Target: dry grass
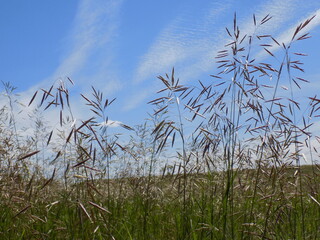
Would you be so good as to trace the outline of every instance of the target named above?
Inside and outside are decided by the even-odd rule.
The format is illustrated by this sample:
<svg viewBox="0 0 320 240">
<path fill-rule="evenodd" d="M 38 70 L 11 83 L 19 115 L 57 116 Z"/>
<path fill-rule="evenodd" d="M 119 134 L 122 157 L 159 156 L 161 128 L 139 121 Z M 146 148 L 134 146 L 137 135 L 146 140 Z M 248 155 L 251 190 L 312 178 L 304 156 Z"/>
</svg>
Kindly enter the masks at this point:
<svg viewBox="0 0 320 240">
<path fill-rule="evenodd" d="M 192 86 L 185 86 L 176 78 L 174 70 L 168 75 L 158 77 L 164 86 L 150 102 L 155 108 L 146 123 L 133 127 L 121 125 L 130 135 L 127 141 L 121 140 L 119 134 L 110 134 L 106 111 L 114 101 L 104 97 L 103 93 L 93 87 L 91 96 L 81 95 L 93 115 L 79 123 L 74 119 L 68 85 L 73 85 L 72 79 L 57 82 L 47 89 L 40 89 L 32 96 L 28 106 L 38 104 L 33 116 L 36 120 L 34 136 L 19 136 L 15 112 L 16 97 L 10 84 L 4 84 L 8 105 L 1 108 L 0 186 L 1 216 L 0 235 L 5 239 L 221 239 L 320 239 L 319 166 L 315 164 L 318 157 L 316 146 L 312 146 L 313 139 L 320 139 L 310 131 L 318 114 L 320 100 L 315 96 L 310 97 L 307 111 L 301 109 L 302 103 L 297 102 L 294 94 L 307 81 L 300 75 L 303 71 L 301 59 L 305 54 L 292 52 L 294 44 L 309 37 L 303 31 L 312 18 L 297 27 L 289 43 L 282 44 L 270 35 L 246 35 L 239 30 L 235 16 L 232 28 L 227 30 L 230 40 L 217 56 L 217 72 L 210 81 L 196 83 Z M 47 128 L 40 115 L 51 108 L 58 110 L 59 127 L 55 129 Z M 267 62 L 260 62 L 252 57 L 260 49 L 270 56 Z M 259 21 L 253 15 L 253 23 L 257 32 L 262 25 L 271 20 L 269 15 Z M 301 160 L 309 149 L 311 165 L 301 167 Z M 279 46 L 283 51 L 271 52 L 273 45 Z M 169 161 L 167 156 L 176 153 L 173 161 Z"/>
</svg>

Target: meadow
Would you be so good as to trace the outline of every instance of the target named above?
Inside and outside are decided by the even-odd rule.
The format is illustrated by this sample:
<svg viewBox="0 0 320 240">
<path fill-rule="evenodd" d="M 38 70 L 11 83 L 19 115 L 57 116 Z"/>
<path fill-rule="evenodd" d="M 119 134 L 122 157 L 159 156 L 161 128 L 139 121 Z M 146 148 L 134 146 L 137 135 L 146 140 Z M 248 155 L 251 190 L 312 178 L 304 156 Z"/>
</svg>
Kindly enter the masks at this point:
<svg viewBox="0 0 320 240">
<path fill-rule="evenodd" d="M 268 34 L 260 34 L 262 26 L 273 19 L 269 16 L 259 19 L 253 16 L 253 32 L 250 36 L 240 31 L 235 17 L 231 28 L 225 28 L 229 39 L 224 48 L 214 58 L 217 63 L 210 81 L 182 84 L 173 68 L 169 74 L 157 77 L 163 86 L 149 103 L 153 107 L 153 111 L 144 122 L 136 126 L 120 125 L 126 137 L 116 133 L 109 120 L 108 111 L 115 99 L 108 99 L 100 91 L 93 87 L 90 95 L 82 94 L 82 98 L 92 115 L 86 119 L 78 120 L 74 118 L 69 87 L 75 83 L 69 78 L 57 81 L 46 89 L 40 89 L 31 96 L 25 108 L 34 107 L 29 117 L 32 121 L 33 131 L 32 135 L 23 134 L 19 127 L 19 115 L 15 110 L 20 100 L 11 84 L 5 82 L 3 95 L 8 102 L 0 110 L 0 239 L 181 239 L 320 239 L 320 168 L 317 150 L 320 142 L 316 126 L 319 110 L 320 99 L 313 95 L 303 100 L 299 96 L 299 91 L 308 86 L 308 80 L 304 79 L 303 60 L 306 56 L 294 47 L 310 37 L 304 30 L 313 19 L 309 19 L 297 26 L 289 42 L 283 43 Z M 55 111 L 59 126 L 54 129 L 46 123 L 44 116 L 50 110 Z"/>
</svg>

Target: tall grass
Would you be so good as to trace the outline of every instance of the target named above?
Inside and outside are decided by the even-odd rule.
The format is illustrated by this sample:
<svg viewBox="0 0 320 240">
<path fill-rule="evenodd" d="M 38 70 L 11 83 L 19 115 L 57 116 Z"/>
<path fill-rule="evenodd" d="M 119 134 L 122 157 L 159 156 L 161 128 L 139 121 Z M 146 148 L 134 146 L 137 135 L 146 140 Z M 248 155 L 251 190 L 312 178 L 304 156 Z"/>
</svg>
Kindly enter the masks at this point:
<svg viewBox="0 0 320 240">
<path fill-rule="evenodd" d="M 80 121 L 75 119 L 68 87 L 74 83 L 70 78 L 55 83 L 47 89 L 40 89 L 30 98 L 29 106 L 37 105 L 33 114 L 34 136 L 27 136 L 18 132 L 15 89 L 9 84 L 4 85 L 8 104 L 2 107 L 0 119 L 1 142 L 0 155 L 0 190 L 1 210 L 0 239 L 316 239 L 320 238 L 319 220 L 320 214 L 318 152 L 313 140 L 320 139 L 310 131 L 318 114 L 320 100 L 315 96 L 310 96 L 307 110 L 302 109 L 302 103 L 297 102 L 296 93 L 307 81 L 299 74 L 303 73 L 301 58 L 305 55 L 292 51 L 295 43 L 310 37 L 302 32 L 313 18 L 299 24 L 288 43 L 280 43 L 270 35 L 258 33 L 261 26 L 271 20 L 270 15 L 259 20 L 253 15 L 254 34 L 250 35 L 240 32 L 235 16 L 232 28 L 226 30 L 230 40 L 217 55 L 217 72 L 212 75 L 210 81 L 200 81 L 192 86 L 181 84 L 174 71 L 158 78 L 164 86 L 150 102 L 154 109 L 145 122 L 137 126 L 120 125 L 130 136 L 124 139 L 109 128 L 111 123 L 107 114 L 114 101 L 104 97 L 103 93 L 93 87 L 91 96 L 81 95 L 91 113 L 89 117 Z M 48 127 L 42 117 L 50 108 L 58 112 L 58 128 Z M 268 56 L 267 63 L 253 57 L 262 52 Z M 312 164 L 305 166 L 300 163 L 307 155 Z M 281 49 L 273 52 L 274 46 Z"/>
</svg>

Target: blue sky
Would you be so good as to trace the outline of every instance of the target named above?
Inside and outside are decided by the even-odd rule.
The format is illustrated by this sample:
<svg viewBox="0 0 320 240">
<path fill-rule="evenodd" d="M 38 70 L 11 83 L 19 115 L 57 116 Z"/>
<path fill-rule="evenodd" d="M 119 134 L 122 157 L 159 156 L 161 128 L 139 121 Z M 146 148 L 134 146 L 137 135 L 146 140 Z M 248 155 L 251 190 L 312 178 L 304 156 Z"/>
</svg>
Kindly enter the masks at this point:
<svg viewBox="0 0 320 240">
<path fill-rule="evenodd" d="M 290 30 L 294 29 L 299 23 L 317 13 L 318 14 L 310 26 L 310 31 L 313 38 L 306 41 L 298 48 L 309 55 L 305 60 L 306 77 L 313 83 L 307 92 L 319 90 L 320 66 L 319 62 L 320 50 L 320 2 L 316 0 L 300 1 L 296 0 L 246 1 L 230 0 L 216 1 L 202 0 L 151 1 L 143 0 L 136 1 L 122 0 L 61 0 L 49 1 L 31 0 L 25 1 L 11 0 L 1 1 L 0 16 L 0 80 L 11 83 L 17 87 L 23 99 L 31 98 L 33 92 L 40 87 L 49 87 L 56 79 L 70 77 L 76 84 L 70 90 L 75 102 L 74 107 L 80 118 L 85 118 L 87 112 L 78 104 L 80 100 L 79 93 L 89 94 L 91 85 L 101 90 L 110 99 L 116 97 L 116 102 L 110 107 L 109 118 L 131 125 L 141 123 L 151 109 L 146 103 L 156 96 L 154 94 L 161 86 L 156 77 L 171 71 L 174 66 L 176 70 L 176 74 L 182 82 L 191 85 L 198 80 L 211 81 L 209 75 L 216 73 L 214 59 L 217 51 L 222 49 L 228 38 L 224 28 L 232 26 L 233 12 L 237 12 L 240 28 L 245 32 L 252 31 L 252 13 L 260 19 L 269 14 L 274 18 L 260 30 L 274 36 L 280 41 L 286 41 Z M 268 56 L 260 55 L 261 59 Z"/>
</svg>

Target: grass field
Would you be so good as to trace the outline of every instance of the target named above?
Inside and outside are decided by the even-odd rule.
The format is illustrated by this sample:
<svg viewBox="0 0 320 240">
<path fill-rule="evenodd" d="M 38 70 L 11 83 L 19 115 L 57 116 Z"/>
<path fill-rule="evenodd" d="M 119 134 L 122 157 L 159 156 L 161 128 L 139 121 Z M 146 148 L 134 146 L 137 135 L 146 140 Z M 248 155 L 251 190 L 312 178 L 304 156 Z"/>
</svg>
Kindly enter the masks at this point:
<svg viewBox="0 0 320 240">
<path fill-rule="evenodd" d="M 299 169 L 294 169 L 283 166 L 262 169 L 258 183 L 255 182 L 256 170 L 245 170 L 231 173 L 234 177 L 232 198 L 226 199 L 225 185 L 227 176 L 227 172 L 219 172 L 208 174 L 195 174 L 187 176 L 186 199 L 183 199 L 182 189 L 183 175 L 168 175 L 149 178 L 144 177 L 131 179 L 125 178 L 112 180 L 109 196 L 106 182 L 85 180 L 73 186 L 68 191 L 54 182 L 43 188 L 44 180 L 31 185 L 12 178 L 10 183 L 1 181 L 1 220 L 0 233 L 3 239 L 319 239 L 320 235 L 319 223 L 320 215 L 320 205 L 316 199 L 319 195 L 319 168 L 315 166 L 304 166 Z M 256 184 L 258 188 L 255 201 L 253 199 Z"/>
<path fill-rule="evenodd" d="M 0 239 L 7 239 L 193 239 L 320 239 L 320 168 L 317 164 L 319 140 L 316 126 L 320 101 L 315 95 L 297 103 L 297 92 L 309 81 L 303 78 L 302 59 L 305 55 L 294 49 L 294 44 L 310 37 L 302 31 L 311 22 L 312 18 L 300 24 L 292 34 L 291 42 L 281 44 L 269 34 L 258 35 L 259 27 L 272 19 L 268 15 L 260 20 L 253 16 L 253 24 L 256 30 L 252 35 L 246 35 L 239 30 L 235 16 L 232 29 L 226 29 L 230 40 L 217 56 L 217 73 L 212 76 L 212 81 L 195 83 L 191 86 L 181 84 L 174 71 L 158 78 L 164 86 L 149 103 L 153 106 L 153 111 L 145 122 L 138 126 L 119 125 L 130 135 L 124 139 L 111 131 L 107 111 L 114 101 L 104 97 L 103 93 L 93 87 L 91 96 L 81 95 L 93 116 L 77 122 L 74 117 L 68 85 L 73 84 L 72 79 L 56 82 L 47 89 L 39 89 L 30 99 L 29 106 L 35 106 L 30 116 L 34 130 L 31 137 L 19 129 L 19 115 L 15 110 L 19 100 L 9 82 L 4 84 L 4 94 L 8 103 L 0 109 Z M 43 117 L 50 110 L 56 110 L 59 127 L 53 129 L 47 125 Z M 261 62 L 251 57 L 262 51 L 268 55 L 268 62 Z M 278 46 L 281 50 L 272 53 L 273 46 Z M 302 165 L 305 160 L 309 165 Z"/>
</svg>

